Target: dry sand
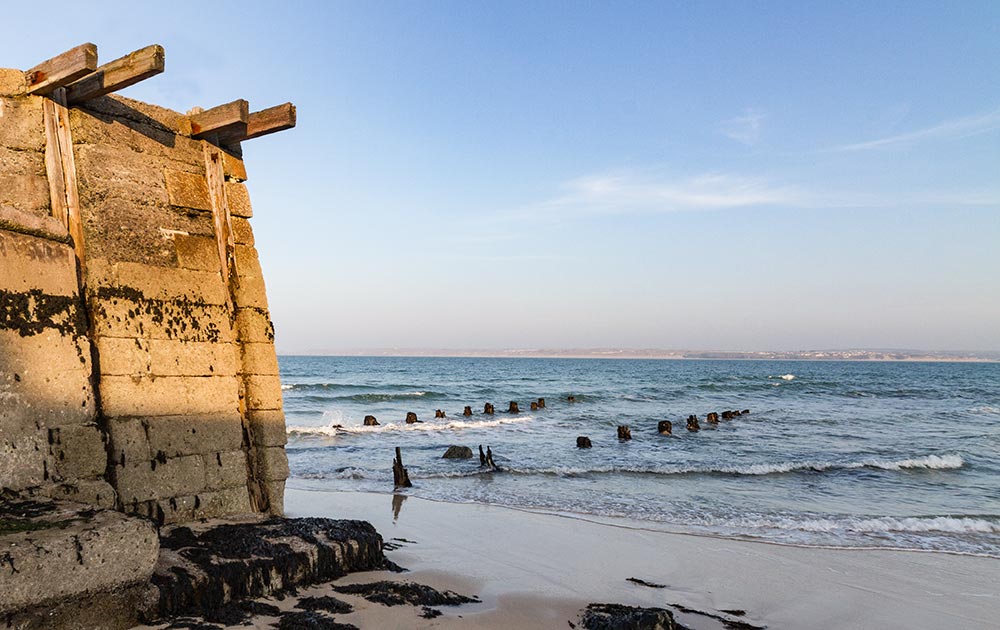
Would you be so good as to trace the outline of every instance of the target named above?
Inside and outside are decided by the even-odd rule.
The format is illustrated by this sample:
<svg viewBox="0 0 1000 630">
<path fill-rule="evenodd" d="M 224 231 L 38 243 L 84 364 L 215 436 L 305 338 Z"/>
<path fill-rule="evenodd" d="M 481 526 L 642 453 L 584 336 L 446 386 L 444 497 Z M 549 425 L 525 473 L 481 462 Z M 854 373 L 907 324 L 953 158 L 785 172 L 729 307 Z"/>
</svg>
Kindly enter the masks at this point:
<svg viewBox="0 0 1000 630">
<path fill-rule="evenodd" d="M 904 551 L 805 548 L 645 530 L 571 518 L 484 505 L 439 503 L 400 495 L 310 491 L 289 488 L 285 498 L 287 515 L 361 519 L 371 521 L 387 541 L 401 544 L 386 556 L 412 571 L 404 574 L 372 573 L 350 575 L 337 583 L 405 579 L 480 597 L 483 603 L 441 609 L 444 615 L 434 620 L 421 619 L 412 607 L 389 608 L 355 597 L 336 595 L 356 606 L 355 613 L 336 617 L 364 628 L 568 628 L 567 621 L 577 622 L 580 609 L 590 602 L 610 602 L 646 606 L 680 605 L 711 613 L 734 609 L 746 610 L 745 621 L 770 628 L 909 628 L 994 628 L 1000 621 L 1000 559 Z M 720 622 L 697 614 L 677 614 L 678 621 L 696 628 L 721 628 Z M 660 590 L 627 582 L 630 576 L 667 586 Z M 326 592 L 326 586 L 302 592 L 306 595 Z"/>
</svg>

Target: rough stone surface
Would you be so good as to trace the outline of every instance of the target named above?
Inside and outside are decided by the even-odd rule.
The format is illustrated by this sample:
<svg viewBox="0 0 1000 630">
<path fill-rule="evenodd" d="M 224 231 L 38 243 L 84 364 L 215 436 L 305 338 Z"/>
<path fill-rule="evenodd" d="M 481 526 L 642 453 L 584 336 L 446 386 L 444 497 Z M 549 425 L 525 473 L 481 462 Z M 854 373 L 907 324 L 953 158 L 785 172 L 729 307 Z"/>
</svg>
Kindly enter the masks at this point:
<svg viewBox="0 0 1000 630">
<path fill-rule="evenodd" d="M 465 446 L 451 445 L 442 456 L 443 458 L 456 459 L 468 459 L 473 457 L 473 450 L 469 447 Z"/>
<path fill-rule="evenodd" d="M 428 586 L 412 582 L 401 582 L 380 581 L 369 583 L 333 586 L 333 590 L 340 593 L 358 595 L 370 601 L 388 606 L 405 605 L 438 606 L 446 605 L 453 606 L 468 603 L 479 603 L 479 598 L 465 596 L 451 591 L 440 591 Z"/>
<path fill-rule="evenodd" d="M 686 630 L 685 627 L 676 623 L 671 612 L 662 608 L 644 608 L 615 604 L 589 604 L 582 615 L 580 626 L 587 630 Z"/>
</svg>

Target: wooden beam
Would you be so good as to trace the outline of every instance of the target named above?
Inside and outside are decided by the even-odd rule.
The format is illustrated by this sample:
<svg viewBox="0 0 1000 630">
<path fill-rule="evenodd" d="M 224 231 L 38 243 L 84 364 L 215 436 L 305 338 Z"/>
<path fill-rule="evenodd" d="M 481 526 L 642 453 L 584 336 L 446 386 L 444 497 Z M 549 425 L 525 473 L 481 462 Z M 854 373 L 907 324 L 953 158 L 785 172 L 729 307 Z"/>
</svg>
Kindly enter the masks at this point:
<svg viewBox="0 0 1000 630">
<path fill-rule="evenodd" d="M 246 100 L 240 99 L 190 116 L 192 131 L 192 137 L 213 139 L 218 142 L 226 142 L 245 137 L 249 118 L 249 106 Z"/>
<path fill-rule="evenodd" d="M 93 72 L 68 86 L 66 95 L 68 105 L 73 105 L 117 91 L 164 71 L 165 55 L 163 47 L 159 45 L 150 45 L 99 67 Z"/>
<path fill-rule="evenodd" d="M 291 102 L 280 105 L 249 114 L 246 140 L 247 140 L 292 128 L 296 126 L 296 108 Z"/>
<path fill-rule="evenodd" d="M 97 66 L 97 46 L 92 43 L 85 43 L 37 65 L 25 73 L 28 94 L 45 95 L 60 87 L 64 86 L 94 71 Z"/>
</svg>

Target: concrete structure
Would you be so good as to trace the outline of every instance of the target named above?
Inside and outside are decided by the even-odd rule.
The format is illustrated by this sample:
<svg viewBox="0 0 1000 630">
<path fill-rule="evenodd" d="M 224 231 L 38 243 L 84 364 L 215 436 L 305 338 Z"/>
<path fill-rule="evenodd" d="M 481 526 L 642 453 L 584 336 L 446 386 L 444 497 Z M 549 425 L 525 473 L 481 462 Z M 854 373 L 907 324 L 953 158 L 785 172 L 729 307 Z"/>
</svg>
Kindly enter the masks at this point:
<svg viewBox="0 0 1000 630">
<path fill-rule="evenodd" d="M 251 512 L 281 514 L 287 466 L 281 392 L 264 284 L 249 221 L 252 214 L 238 142 L 295 125 L 291 104 L 251 114 L 244 100 L 187 115 L 109 93 L 163 70 L 163 49 L 153 45 L 98 68 L 95 48 L 88 43 L 27 71 L 0 69 L 0 489 L 75 501 L 150 517 L 159 524 Z"/>
</svg>

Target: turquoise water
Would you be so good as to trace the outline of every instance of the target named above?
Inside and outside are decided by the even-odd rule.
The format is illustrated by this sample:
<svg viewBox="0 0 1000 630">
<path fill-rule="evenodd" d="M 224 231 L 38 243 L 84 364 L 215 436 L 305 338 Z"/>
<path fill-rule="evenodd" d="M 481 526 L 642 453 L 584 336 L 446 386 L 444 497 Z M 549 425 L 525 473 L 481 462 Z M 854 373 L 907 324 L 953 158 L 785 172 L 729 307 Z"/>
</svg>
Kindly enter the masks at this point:
<svg viewBox="0 0 1000 630">
<path fill-rule="evenodd" d="M 392 449 L 400 445 L 414 487 L 406 492 L 431 499 L 488 503 L 596 517 L 625 517 L 659 529 L 814 545 L 894 547 L 1000 556 L 1000 364 L 440 358 L 280 357 L 289 438 L 290 485 L 300 488 L 392 492 Z M 491 447 L 501 472 L 483 472 L 477 460 L 446 460 L 440 456 L 452 444 Z M 714 426 L 705 423 L 706 412 L 748 408 L 752 412 Z M 683 427 L 688 414 L 698 414 L 702 430 L 691 434 Z M 633 440 L 619 443 L 616 426 L 630 424 Z M 671 438 L 656 433 L 658 420 L 673 421 Z M 576 449 L 579 434 L 591 437 L 593 449 Z M 546 409 L 530 412 L 529 401 L 545 397 Z M 425 422 L 406 426 L 403 418 L 411 410 Z M 364 415 L 376 415 L 381 426 L 362 427 Z M 482 415 L 485 401 L 496 404 L 495 416 Z M 506 414 L 509 401 L 518 401 L 521 413 Z M 468 419 L 460 414 L 468 404 L 477 413 Z M 445 410 L 446 419 L 434 419 L 435 409 Z"/>
</svg>

